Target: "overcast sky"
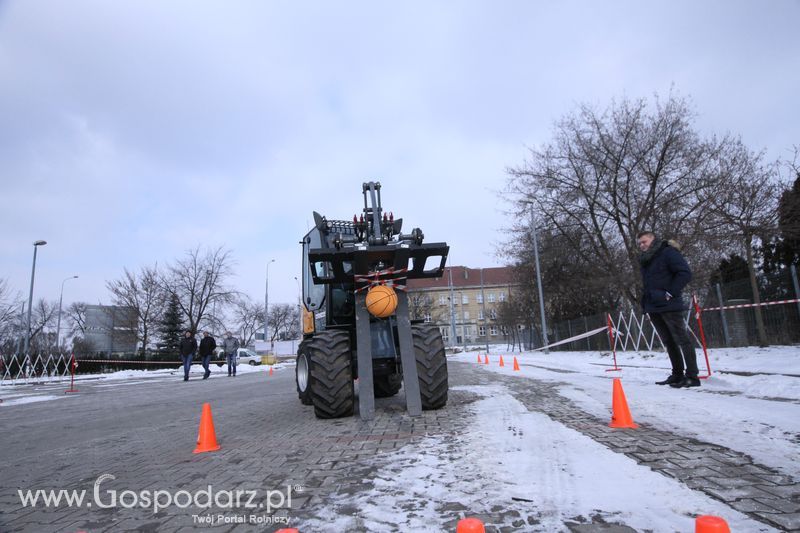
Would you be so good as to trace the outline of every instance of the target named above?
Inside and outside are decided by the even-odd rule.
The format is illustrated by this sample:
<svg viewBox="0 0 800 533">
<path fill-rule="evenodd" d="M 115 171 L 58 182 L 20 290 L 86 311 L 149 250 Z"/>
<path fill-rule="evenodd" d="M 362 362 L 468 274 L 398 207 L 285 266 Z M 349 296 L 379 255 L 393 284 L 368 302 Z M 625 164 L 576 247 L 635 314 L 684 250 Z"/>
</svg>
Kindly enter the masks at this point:
<svg viewBox="0 0 800 533">
<path fill-rule="evenodd" d="M 420 226 L 429 242 L 448 241 L 454 266 L 484 267 L 500 265 L 495 255 L 499 229 L 509 224 L 496 192 L 504 187 L 507 167 L 522 164 L 528 147 L 548 142 L 553 122 L 585 101 L 605 108 L 613 97 L 649 97 L 674 90 L 692 100 L 701 132 L 741 134 L 744 142 L 776 159 L 800 142 L 800 3 L 794 0 L 754 1 L 573 2 L 495 1 L 354 2 L 50 1 L 0 1 L 0 276 L 27 298 L 34 240 L 47 240 L 37 259 L 35 298 L 57 299 L 63 278 L 80 275 L 66 284 L 64 300 L 110 303 L 104 281 L 121 276 L 122 269 L 169 263 L 196 245 L 229 247 L 236 261 L 233 285 L 256 299 L 263 299 L 266 261 L 270 260 L 270 303 L 296 301 L 300 254 L 298 242 L 309 226 L 313 209 L 331 218 L 349 218 L 362 207 L 361 183 L 380 180 L 384 207 L 405 220 L 405 229 Z"/>
</svg>

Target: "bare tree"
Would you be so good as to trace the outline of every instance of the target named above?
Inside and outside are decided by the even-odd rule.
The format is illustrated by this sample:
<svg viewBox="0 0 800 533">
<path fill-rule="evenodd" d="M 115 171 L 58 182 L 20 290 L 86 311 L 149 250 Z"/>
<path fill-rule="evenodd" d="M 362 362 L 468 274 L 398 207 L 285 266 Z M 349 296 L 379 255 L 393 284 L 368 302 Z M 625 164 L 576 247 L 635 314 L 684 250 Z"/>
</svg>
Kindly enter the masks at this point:
<svg viewBox="0 0 800 533">
<path fill-rule="evenodd" d="M 138 274 L 125 269 L 122 279 L 107 282 L 106 286 L 112 295 L 112 300 L 115 305 L 131 308 L 136 316 L 138 324 L 137 331 L 137 341 L 141 341 L 143 352 L 147 349 L 153 331 L 157 327 L 164 302 L 164 298 L 159 276 L 157 265 L 150 267 L 143 267 Z"/>
<path fill-rule="evenodd" d="M 408 298 L 410 320 L 425 320 L 427 316 L 430 316 L 430 321 L 433 323 L 445 321 L 442 310 L 439 306 L 434 306 L 432 298 L 429 294 L 423 293 L 409 293 Z"/>
<path fill-rule="evenodd" d="M 601 112 L 585 104 L 555 125 L 553 142 L 531 150 L 529 160 L 522 165 L 508 170 L 510 176 L 505 196 L 511 201 L 514 219 L 509 230 L 513 241 L 522 242 L 532 223 L 551 232 L 556 242 L 571 252 L 576 262 L 591 266 L 596 275 L 632 304 L 636 304 L 641 283 L 635 239 L 638 230 L 653 230 L 666 237 L 680 236 L 696 272 L 712 271 L 710 258 L 719 256 L 718 250 L 726 243 L 718 231 L 721 223 L 708 209 L 711 200 L 725 184 L 714 172 L 718 155 L 731 141 L 730 137 L 704 139 L 692 128 L 693 113 L 685 100 L 671 94 L 664 102 L 656 97 L 653 106 L 644 100 L 620 100 Z M 530 205 L 534 210 L 534 221 L 529 220 Z"/>
<path fill-rule="evenodd" d="M 777 180 L 777 170 L 775 165 L 763 163 L 763 153 L 753 153 L 739 141 L 729 145 L 719 159 L 718 171 L 727 186 L 711 199 L 711 212 L 718 217 L 724 225 L 724 229 L 738 240 L 745 252 L 748 268 L 758 333 L 761 346 L 767 346 L 768 342 L 760 305 L 760 297 L 753 254 L 754 242 L 758 240 L 765 241 L 767 237 L 777 233 L 778 211 L 778 200 L 784 186 Z"/>
<path fill-rule="evenodd" d="M 87 308 L 88 304 L 84 302 L 74 302 L 68 306 L 65 312 L 71 324 L 71 336 L 77 336 L 84 337 L 86 333 L 86 322 Z"/>
<path fill-rule="evenodd" d="M 270 339 L 270 343 L 274 343 L 275 340 L 281 336 L 288 337 L 295 337 L 299 332 L 299 311 L 297 305 L 287 304 L 277 304 L 270 307 L 269 316 L 269 323 L 271 331 Z"/>
<path fill-rule="evenodd" d="M 255 303 L 248 297 L 243 295 L 236 299 L 233 305 L 233 313 L 236 326 L 235 331 L 239 332 L 241 342 L 243 346 L 248 346 L 253 342 L 256 333 L 264 323 L 264 305 L 260 303 Z"/>
<path fill-rule="evenodd" d="M 232 274 L 232 261 L 229 251 L 219 248 L 201 252 L 200 247 L 187 251 L 185 258 L 170 266 L 167 273 L 160 275 L 160 284 L 167 294 L 174 294 L 178 300 L 180 311 L 186 319 L 187 328 L 196 334 L 200 324 L 213 310 L 213 305 L 224 306 L 233 302 L 238 293 L 227 285 L 228 279 Z"/>
<path fill-rule="evenodd" d="M 6 279 L 0 277 L 0 333 L 10 324 L 15 320 L 19 312 L 18 308 L 20 303 L 18 294 L 12 294 L 11 290 L 8 286 Z"/>
<path fill-rule="evenodd" d="M 43 352 L 52 348 L 55 342 L 55 322 L 58 309 L 58 302 L 49 302 L 44 299 L 39 299 L 33 306 L 31 318 L 30 342 L 31 352 Z"/>
</svg>

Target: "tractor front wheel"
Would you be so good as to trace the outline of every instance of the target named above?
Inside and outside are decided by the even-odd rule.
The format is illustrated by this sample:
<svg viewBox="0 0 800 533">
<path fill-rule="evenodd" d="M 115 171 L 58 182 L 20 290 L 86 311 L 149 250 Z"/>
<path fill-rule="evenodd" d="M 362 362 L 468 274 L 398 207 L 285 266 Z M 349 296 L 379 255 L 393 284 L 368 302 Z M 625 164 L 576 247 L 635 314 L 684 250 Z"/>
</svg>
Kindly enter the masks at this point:
<svg viewBox="0 0 800 533">
<path fill-rule="evenodd" d="M 411 329 L 416 361 L 421 400 L 423 410 L 434 410 L 442 407 L 447 403 L 448 389 L 448 371 L 444 344 L 439 330 L 436 326 L 422 325 L 413 325 Z"/>
<path fill-rule="evenodd" d="M 307 349 L 309 368 L 309 389 L 316 416 L 322 419 L 338 418 L 352 415 L 354 411 L 354 391 L 351 362 L 351 350 L 349 333 L 345 331 L 327 330 L 318 333 L 307 342 Z"/>
</svg>

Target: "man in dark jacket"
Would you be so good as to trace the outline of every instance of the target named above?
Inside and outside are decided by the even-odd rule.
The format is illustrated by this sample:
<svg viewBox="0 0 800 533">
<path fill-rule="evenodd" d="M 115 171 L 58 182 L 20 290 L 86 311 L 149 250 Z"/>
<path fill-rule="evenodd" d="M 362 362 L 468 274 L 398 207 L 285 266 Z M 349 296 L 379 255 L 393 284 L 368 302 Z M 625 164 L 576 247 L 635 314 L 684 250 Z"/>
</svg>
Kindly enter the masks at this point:
<svg viewBox="0 0 800 533">
<path fill-rule="evenodd" d="M 204 331 L 202 340 L 200 341 L 198 353 L 202 360 L 202 364 L 205 370 L 203 380 L 207 379 L 210 375 L 209 365 L 211 356 L 213 352 L 216 348 L 216 344 L 215 340 L 208 331 Z"/>
<path fill-rule="evenodd" d="M 190 330 L 185 331 L 185 337 L 180 341 L 179 350 L 183 361 L 184 373 L 184 381 L 188 381 L 189 377 L 189 372 L 193 357 L 198 347 L 197 342 Z"/>
<path fill-rule="evenodd" d="M 648 314 L 670 357 L 672 373 L 667 379 L 655 383 L 661 385 L 669 384 L 673 388 L 700 386 L 694 345 L 689 335 L 684 318 L 686 308 L 681 293 L 692 277 L 690 268 L 674 243 L 657 239 L 653 232 L 645 231 L 637 234 L 637 242 L 641 253 L 639 257 L 643 282 L 642 308 Z"/>
</svg>

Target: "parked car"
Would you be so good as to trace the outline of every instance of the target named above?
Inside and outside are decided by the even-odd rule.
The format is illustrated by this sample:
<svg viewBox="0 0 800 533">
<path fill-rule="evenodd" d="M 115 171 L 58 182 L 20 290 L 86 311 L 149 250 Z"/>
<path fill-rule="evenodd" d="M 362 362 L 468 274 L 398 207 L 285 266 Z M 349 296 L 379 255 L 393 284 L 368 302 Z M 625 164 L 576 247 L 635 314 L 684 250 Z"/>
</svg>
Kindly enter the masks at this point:
<svg viewBox="0 0 800 533">
<path fill-rule="evenodd" d="M 252 366 L 261 364 L 261 356 L 247 349 L 243 348 L 238 348 L 237 358 L 238 356 L 237 364 L 248 364 Z"/>
</svg>

